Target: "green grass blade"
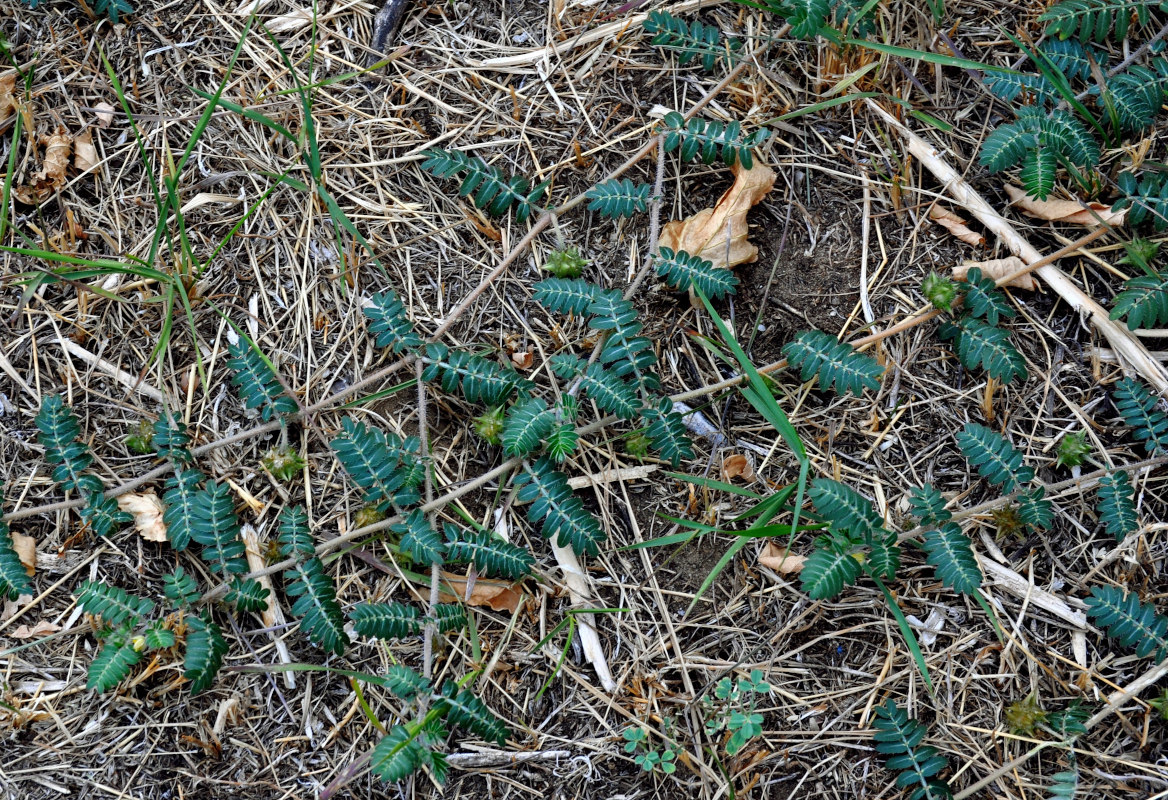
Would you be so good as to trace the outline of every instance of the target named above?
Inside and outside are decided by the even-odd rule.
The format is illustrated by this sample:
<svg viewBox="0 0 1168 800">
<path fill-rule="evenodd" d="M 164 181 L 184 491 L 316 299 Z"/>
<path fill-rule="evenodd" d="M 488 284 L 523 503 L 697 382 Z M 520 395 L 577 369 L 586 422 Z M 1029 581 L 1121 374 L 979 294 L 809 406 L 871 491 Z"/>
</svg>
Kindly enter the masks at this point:
<svg viewBox="0 0 1168 800">
<path fill-rule="evenodd" d="M 935 688 L 918 641 L 912 629 L 894 597 L 882 580 L 866 571 L 869 577 L 873 579 L 885 597 L 887 606 L 895 618 L 900 629 L 906 645 L 910 652 L 923 679 L 931 694 L 935 694 Z"/>
<path fill-rule="evenodd" d="M 740 537 L 734 541 L 715 565 L 700 586 L 695 596 L 687 608 L 686 615 L 690 613 L 698 601 L 709 588 L 717 577 L 740 551 L 752 541 L 750 537 Z"/>
<path fill-rule="evenodd" d="M 709 489 L 724 491 L 729 493 L 754 499 L 761 500 L 761 496 L 744 488 L 728 483 L 707 478 L 692 476 L 674 472 L 662 472 L 664 476 Z"/>
</svg>

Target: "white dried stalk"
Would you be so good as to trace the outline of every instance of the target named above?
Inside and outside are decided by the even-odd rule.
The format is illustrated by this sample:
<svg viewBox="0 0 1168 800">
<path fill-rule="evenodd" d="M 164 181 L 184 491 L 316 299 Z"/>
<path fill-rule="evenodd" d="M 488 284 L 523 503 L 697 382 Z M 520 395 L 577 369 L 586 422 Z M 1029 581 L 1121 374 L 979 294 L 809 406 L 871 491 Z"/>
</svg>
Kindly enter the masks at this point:
<svg viewBox="0 0 1168 800">
<path fill-rule="evenodd" d="M 567 585 L 572 605 L 578 608 L 588 608 L 593 607 L 587 579 L 574 552 L 569 548 L 559 546 L 555 536 L 550 540 L 556 560 L 564 575 L 565 584 Z M 602 647 L 591 614 L 576 614 L 577 629 L 583 651 L 595 670 L 602 687 L 608 692 L 615 692 L 618 686 L 613 679 Z"/>
<path fill-rule="evenodd" d="M 1043 256 L 1016 231 L 1014 227 L 969 186 L 947 162 L 936 148 L 930 145 L 902 124 L 877 104 L 867 99 L 868 106 L 900 133 L 907 143 L 907 148 L 943 185 L 946 191 L 989 230 L 996 234 L 1009 250 L 1028 264 L 1040 261 Z M 1105 337 L 1119 357 L 1125 371 L 1137 373 L 1161 394 L 1168 393 L 1168 374 L 1126 327 L 1117 324 L 1110 319 L 1107 311 L 1076 285 L 1056 265 L 1048 264 L 1036 269 L 1037 275 L 1074 309 L 1087 316 L 1096 329 Z"/>
<path fill-rule="evenodd" d="M 282 609 L 278 603 L 273 585 L 269 576 L 265 574 L 256 578 L 260 585 L 268 590 L 267 607 L 260 615 L 265 628 L 271 631 L 270 635 L 282 663 L 291 664 L 292 658 L 280 633 L 287 624 Z M 245 546 L 249 569 L 253 572 L 261 571 L 266 565 L 258 533 L 252 525 L 246 524 L 240 528 L 240 537 Z M 294 672 L 288 671 L 283 673 L 286 688 L 293 690 L 296 686 Z"/>
</svg>

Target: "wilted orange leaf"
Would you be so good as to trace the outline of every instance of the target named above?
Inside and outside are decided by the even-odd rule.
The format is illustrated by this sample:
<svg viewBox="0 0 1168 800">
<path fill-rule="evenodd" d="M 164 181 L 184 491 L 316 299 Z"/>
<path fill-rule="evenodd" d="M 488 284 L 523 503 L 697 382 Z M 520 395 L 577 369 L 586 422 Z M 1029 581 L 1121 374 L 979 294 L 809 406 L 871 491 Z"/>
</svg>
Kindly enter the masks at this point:
<svg viewBox="0 0 1168 800">
<path fill-rule="evenodd" d="M 773 189 L 775 178 L 773 170 L 757 162 L 751 169 L 745 170 L 739 165 L 733 166 L 736 181 L 722 196 L 713 208 L 703 210 L 685 220 L 671 222 L 664 226 L 660 236 L 659 245 L 676 251 L 681 250 L 710 261 L 716 266 L 729 267 L 757 260 L 758 248 L 748 241 L 747 211 Z"/>
<path fill-rule="evenodd" d="M 785 575 L 798 574 L 804 567 L 806 560 L 805 556 L 789 554 L 786 548 L 778 546 L 774 543 L 768 541 L 765 546 L 759 558 L 759 564 L 765 566 Z"/>
<path fill-rule="evenodd" d="M 723 458 L 722 473 L 724 481 L 730 481 L 736 477 L 741 477 L 747 481 L 753 480 L 755 476 L 753 468 L 747 457 L 741 454 L 734 454 Z"/>
<path fill-rule="evenodd" d="M 980 269 L 984 277 L 997 281 L 1025 267 L 1025 262 L 1015 256 L 1002 259 L 994 259 L 983 261 L 967 261 L 953 268 L 953 275 L 955 279 L 965 281 L 968 270 L 975 267 Z M 1037 289 L 1037 283 L 1029 272 L 1028 273 L 1010 280 L 1005 286 L 1031 291 Z"/>
<path fill-rule="evenodd" d="M 935 222 L 945 228 L 954 236 L 961 241 L 971 245 L 979 246 L 985 243 L 984 237 L 967 227 L 966 220 L 949 209 L 939 205 L 935 205 L 930 208 L 929 217 Z"/>
<path fill-rule="evenodd" d="M 166 528 L 162 518 L 165 509 L 161 501 L 153 491 L 144 493 L 128 493 L 117 497 L 117 503 L 120 510 L 133 514 L 135 530 L 147 541 L 160 542 L 166 542 Z"/>
<path fill-rule="evenodd" d="M 525 597 L 518 583 L 513 584 L 506 581 L 482 578 L 475 578 L 469 598 L 466 597 L 467 577 L 443 571 L 440 592 L 443 602 L 463 601 L 472 606 L 485 606 L 497 611 L 508 611 L 513 613 L 522 605 Z"/>
<path fill-rule="evenodd" d="M 1081 203 L 1073 200 L 1048 200 L 1042 201 L 1028 196 L 1023 190 L 1007 184 L 1006 191 L 1010 198 L 1012 206 L 1016 206 L 1029 216 L 1044 220 L 1096 227 L 1103 223 L 1112 226 L 1122 226 L 1126 219 L 1127 210 L 1113 211 L 1112 207 L 1096 202 Z"/>
<path fill-rule="evenodd" d="M 12 545 L 26 571 L 29 576 L 34 576 L 36 571 L 36 540 L 32 537 L 17 533 L 11 533 Z"/>
</svg>

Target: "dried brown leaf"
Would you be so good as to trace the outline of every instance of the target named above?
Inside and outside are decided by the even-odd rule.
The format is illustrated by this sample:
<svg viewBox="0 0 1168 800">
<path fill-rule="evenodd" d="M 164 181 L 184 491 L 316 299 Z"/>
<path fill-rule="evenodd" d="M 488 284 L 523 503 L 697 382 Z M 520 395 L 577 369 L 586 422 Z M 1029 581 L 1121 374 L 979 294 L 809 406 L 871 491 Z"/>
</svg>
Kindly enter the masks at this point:
<svg viewBox="0 0 1168 800">
<path fill-rule="evenodd" d="M 42 138 L 41 142 L 45 147 L 45 153 L 42 172 L 46 179 L 56 182 L 60 185 L 64 183 L 71 149 L 72 139 L 64 129 L 60 129 L 55 133 Z"/>
<path fill-rule="evenodd" d="M 984 277 L 997 281 L 1027 266 L 1020 258 L 1014 256 L 1002 259 L 994 259 L 983 261 L 967 261 L 953 268 L 953 276 L 956 280 L 965 281 L 969 269 L 976 267 L 980 269 Z M 1037 283 L 1030 273 L 1014 278 L 1004 285 L 1011 287 L 1029 291 L 1037 289 Z"/>
<path fill-rule="evenodd" d="M 964 243 L 976 246 L 982 246 L 985 242 L 984 236 L 968 228 L 964 219 L 948 208 L 938 205 L 934 205 L 930 208 L 929 215 L 930 219 L 945 228 L 954 236 Z"/>
<path fill-rule="evenodd" d="M 739 165 L 734 166 L 735 182 L 722 196 L 713 208 L 703 210 L 684 220 L 671 222 L 664 226 L 660 236 L 659 245 L 676 251 L 682 250 L 710 261 L 716 266 L 729 267 L 757 260 L 758 248 L 748 241 L 747 212 L 772 190 L 775 179 L 774 171 L 758 162 L 751 169 L 745 170 Z"/>
<path fill-rule="evenodd" d="M 1025 214 L 1043 220 L 1082 225 L 1088 227 L 1096 227 L 1103 223 L 1112 226 L 1121 226 L 1125 223 L 1127 210 L 1114 211 L 1112 207 L 1096 202 L 1081 203 L 1075 200 L 1038 200 L 1027 195 L 1023 190 L 1007 184 L 1006 191 L 1010 198 L 1010 205 L 1020 208 Z"/>
<path fill-rule="evenodd" d="M 61 630 L 61 626 L 45 620 L 41 620 L 31 626 L 25 625 L 19 626 L 6 635 L 12 638 L 17 639 L 30 639 L 48 635 L 57 632 Z"/>
<path fill-rule="evenodd" d="M 14 96 L 15 88 L 15 73 L 4 75 L 0 75 L 0 122 L 4 121 L 9 115 L 16 111 L 17 108 Z"/>
<path fill-rule="evenodd" d="M 735 454 L 724 457 L 722 467 L 722 475 L 724 480 L 728 482 L 737 477 L 741 477 L 746 481 L 750 481 L 754 479 L 755 475 L 752 465 L 747 457 L 741 454 Z"/>
<path fill-rule="evenodd" d="M 36 550 L 36 538 L 17 533 L 11 533 L 12 545 L 27 573 L 30 577 L 36 574 L 37 553 Z"/>
<path fill-rule="evenodd" d="M 107 128 L 112 124 L 114 116 L 115 108 L 112 104 L 103 101 L 96 104 L 94 108 L 98 121 L 99 128 Z"/>
<path fill-rule="evenodd" d="M 95 167 L 98 163 L 98 156 L 96 148 L 93 144 L 91 130 L 87 128 L 74 139 L 74 166 L 80 172 L 85 172 Z"/>
<path fill-rule="evenodd" d="M 759 557 L 759 564 L 772 569 L 781 574 L 787 575 L 798 574 L 804 567 L 806 560 L 805 556 L 788 553 L 786 547 L 780 547 L 774 543 L 768 541 Z"/>
<path fill-rule="evenodd" d="M 519 584 L 505 581 L 478 577 L 474 579 L 469 598 L 466 597 L 467 577 L 443 571 L 440 589 L 440 595 L 443 602 L 465 602 L 472 606 L 485 606 L 497 611 L 508 611 L 514 613 L 523 604 L 525 596 Z"/>
<path fill-rule="evenodd" d="M 31 175 L 31 183 L 13 187 L 13 195 L 19 202 L 29 205 L 39 205 L 65 184 L 72 146 L 72 139 L 62 128 L 56 133 L 41 138 L 41 143 L 46 147 L 42 168 Z"/>
<path fill-rule="evenodd" d="M 165 508 L 157 495 L 153 492 L 144 493 L 128 493 L 117 497 L 117 503 L 120 510 L 133 514 L 135 528 L 145 541 L 162 542 L 167 541 L 166 528 L 162 518 Z"/>
</svg>

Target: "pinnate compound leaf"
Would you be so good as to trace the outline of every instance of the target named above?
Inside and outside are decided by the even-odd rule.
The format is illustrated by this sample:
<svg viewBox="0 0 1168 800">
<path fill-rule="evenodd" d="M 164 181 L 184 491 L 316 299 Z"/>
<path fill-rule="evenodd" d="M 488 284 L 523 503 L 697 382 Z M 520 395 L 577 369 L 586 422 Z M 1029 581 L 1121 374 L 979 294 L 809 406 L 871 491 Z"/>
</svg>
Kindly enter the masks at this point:
<svg viewBox="0 0 1168 800">
<path fill-rule="evenodd" d="M 957 435 L 957 442 L 967 461 L 978 469 L 979 473 L 996 486 L 1007 492 L 1012 492 L 1018 484 L 1030 481 L 1034 476 L 1033 469 L 1024 465 L 1022 454 L 1015 449 L 1005 437 L 977 423 L 967 423 Z"/>
<path fill-rule="evenodd" d="M 820 546 L 808 557 L 800 574 L 802 587 L 811 599 L 829 599 L 839 594 L 845 586 L 854 584 L 861 571 L 861 565 L 854 553 L 828 546 Z"/>
<path fill-rule="evenodd" d="M 86 688 L 103 693 L 113 688 L 129 675 L 132 668 L 140 661 L 142 654 L 134 645 L 132 641 L 110 641 L 105 642 L 89 667 Z"/>
<path fill-rule="evenodd" d="M 422 632 L 423 622 L 417 608 L 397 602 L 385 602 L 383 603 L 364 603 L 354 606 L 349 612 L 349 618 L 353 623 L 354 629 L 359 635 L 386 640 L 394 638 L 402 638 Z"/>
<path fill-rule="evenodd" d="M 1129 535 L 1138 531 L 1140 527 L 1138 514 L 1135 507 L 1134 494 L 1127 472 L 1120 470 L 1104 476 L 1100 479 L 1097 489 L 1097 514 L 1106 528 L 1118 541 L 1122 541 Z"/>
<path fill-rule="evenodd" d="M 191 693 L 196 694 L 205 690 L 210 686 L 222 665 L 223 659 L 228 651 L 228 645 L 219 628 L 214 622 L 198 616 L 190 616 L 186 619 L 188 627 L 184 665 L 184 677 L 191 682 Z"/>
<path fill-rule="evenodd" d="M 935 567 L 937 577 L 943 584 L 962 594 L 971 595 L 981 586 L 982 575 L 970 540 L 956 523 L 946 522 L 937 529 L 928 531 L 924 535 L 922 544 L 925 551 L 927 562 Z"/>
<path fill-rule="evenodd" d="M 795 339 L 784 346 L 783 350 L 791 367 L 799 368 L 802 380 L 807 381 L 818 377 L 821 388 L 832 388 L 839 396 L 848 393 L 859 397 L 865 389 L 876 391 L 880 385 L 879 377 L 884 373 L 884 368 L 868 355 L 857 352 L 852 345 L 839 341 L 822 331 L 812 330 L 799 333 Z"/>
<path fill-rule="evenodd" d="M 1107 635 L 1124 646 L 1133 648 L 1139 657 L 1153 656 L 1157 662 L 1168 656 L 1168 617 L 1158 614 L 1151 604 L 1142 603 L 1134 593 L 1125 593 L 1121 587 L 1094 587 L 1091 596 L 1085 598 L 1088 616 L 1098 627 L 1106 629 Z"/>
<path fill-rule="evenodd" d="M 150 599 L 133 595 L 118 587 L 99 582 L 86 580 L 74 591 L 84 612 L 96 617 L 100 617 L 107 625 L 118 626 L 124 623 L 136 624 L 153 613 L 156 604 Z"/>
</svg>

